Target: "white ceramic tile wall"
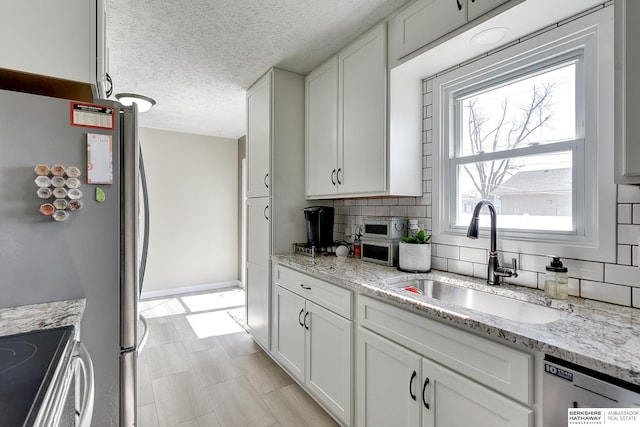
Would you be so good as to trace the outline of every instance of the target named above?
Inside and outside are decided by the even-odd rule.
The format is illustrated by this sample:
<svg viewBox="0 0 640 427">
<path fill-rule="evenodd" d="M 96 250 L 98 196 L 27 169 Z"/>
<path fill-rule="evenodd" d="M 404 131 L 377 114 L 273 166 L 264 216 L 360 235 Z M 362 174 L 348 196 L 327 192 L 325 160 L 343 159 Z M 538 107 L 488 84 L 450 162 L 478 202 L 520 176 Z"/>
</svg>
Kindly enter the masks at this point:
<svg viewBox="0 0 640 427">
<path fill-rule="evenodd" d="M 619 185 L 617 197 L 617 262 L 613 264 L 573 259 L 562 259 L 569 270 L 570 281 L 569 286 L 571 295 L 629 306 L 640 307 L 640 270 L 638 266 L 640 231 L 640 187 Z M 428 79 L 423 82 L 423 98 L 425 105 L 423 109 L 423 146 L 424 150 L 423 173 L 424 192 L 423 197 L 409 198 L 380 198 L 345 200 L 335 200 L 336 214 L 336 239 L 343 239 L 345 226 L 352 228 L 353 224 L 361 224 L 364 216 L 384 216 L 395 215 L 418 219 L 429 232 L 432 228 L 432 157 L 433 147 L 432 124 L 432 81 Z M 487 271 L 486 263 L 487 251 L 471 248 L 435 244 L 432 253 L 432 268 L 479 277 L 486 277 Z M 531 287 L 544 289 L 544 268 L 549 262 L 546 257 L 521 253 L 500 253 L 501 263 L 510 265 L 511 259 L 515 257 L 521 270 L 517 279 L 509 279 L 511 283 Z"/>
</svg>

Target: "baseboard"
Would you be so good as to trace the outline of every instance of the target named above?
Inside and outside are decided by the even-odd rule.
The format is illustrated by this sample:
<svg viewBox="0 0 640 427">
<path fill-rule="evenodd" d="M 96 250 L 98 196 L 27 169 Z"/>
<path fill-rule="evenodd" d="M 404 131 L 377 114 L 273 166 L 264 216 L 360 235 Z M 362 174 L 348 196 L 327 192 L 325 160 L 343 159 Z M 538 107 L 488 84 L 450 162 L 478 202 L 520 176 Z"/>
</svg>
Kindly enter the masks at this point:
<svg viewBox="0 0 640 427">
<path fill-rule="evenodd" d="M 210 283 L 176 288 L 142 292 L 141 295 L 141 299 L 150 299 L 189 293 L 232 287 L 241 287 L 241 282 L 238 280 L 224 282 Z"/>
</svg>

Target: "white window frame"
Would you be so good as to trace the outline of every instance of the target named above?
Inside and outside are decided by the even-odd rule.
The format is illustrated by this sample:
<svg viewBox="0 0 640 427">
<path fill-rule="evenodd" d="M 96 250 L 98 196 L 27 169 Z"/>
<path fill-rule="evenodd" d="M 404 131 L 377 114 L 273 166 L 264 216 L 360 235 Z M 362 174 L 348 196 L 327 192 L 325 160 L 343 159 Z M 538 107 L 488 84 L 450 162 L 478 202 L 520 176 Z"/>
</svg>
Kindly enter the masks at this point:
<svg viewBox="0 0 640 427">
<path fill-rule="evenodd" d="M 583 56 L 577 78 L 584 78 L 585 92 L 576 91 L 577 131 L 574 147 L 573 179 L 583 180 L 585 190 L 574 194 L 574 209 L 581 209 L 583 214 L 577 216 L 576 232 L 570 235 L 551 232 L 524 232 L 501 230 L 498 216 L 498 248 L 502 251 L 542 255 L 552 254 L 568 258 L 610 262 L 615 262 L 616 226 L 616 189 L 613 178 L 614 107 L 613 8 L 609 7 L 592 13 L 438 76 L 432 80 L 433 102 L 433 242 L 458 246 L 488 248 L 487 229 L 478 241 L 466 238 L 466 228 L 450 226 L 451 212 L 456 205 L 451 185 L 455 185 L 455 170 L 450 170 L 450 151 L 456 148 L 449 136 L 453 131 L 451 118 L 455 112 L 454 95 L 481 82 L 495 79 L 521 70 L 525 71 L 545 62 L 572 52 Z"/>
</svg>

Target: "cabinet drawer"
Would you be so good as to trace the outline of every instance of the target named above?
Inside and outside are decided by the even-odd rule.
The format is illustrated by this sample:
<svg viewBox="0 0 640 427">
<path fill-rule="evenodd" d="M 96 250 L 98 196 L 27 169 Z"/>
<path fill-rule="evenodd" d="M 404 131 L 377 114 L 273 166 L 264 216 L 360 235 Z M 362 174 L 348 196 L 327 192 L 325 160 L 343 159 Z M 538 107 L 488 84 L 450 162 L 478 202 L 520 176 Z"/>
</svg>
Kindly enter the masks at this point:
<svg viewBox="0 0 640 427">
<path fill-rule="evenodd" d="M 357 315 L 360 325 L 372 330 L 433 360 L 496 390 L 514 399 L 529 405 L 533 404 L 533 356 L 509 347 L 393 306 L 365 296 L 358 296 Z"/>
<path fill-rule="evenodd" d="M 291 269 L 274 264 L 273 273 L 273 282 L 339 315 L 351 320 L 352 318 L 352 291 L 328 283 Z"/>
</svg>

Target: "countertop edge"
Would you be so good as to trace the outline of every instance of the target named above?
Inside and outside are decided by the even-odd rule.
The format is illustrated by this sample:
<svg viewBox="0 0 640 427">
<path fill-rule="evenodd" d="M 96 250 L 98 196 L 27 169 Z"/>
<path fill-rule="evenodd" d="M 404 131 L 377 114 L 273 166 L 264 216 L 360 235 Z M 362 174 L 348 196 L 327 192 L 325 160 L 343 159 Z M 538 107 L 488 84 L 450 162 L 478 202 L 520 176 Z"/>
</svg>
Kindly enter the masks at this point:
<svg viewBox="0 0 640 427">
<path fill-rule="evenodd" d="M 77 332 L 80 328 L 80 323 L 86 307 L 86 298 L 80 298 L 78 299 L 66 300 L 35 304 L 25 305 L 0 309 L 0 336 L 19 334 L 36 330 L 49 329 L 71 325 L 75 326 Z"/>
</svg>

